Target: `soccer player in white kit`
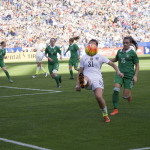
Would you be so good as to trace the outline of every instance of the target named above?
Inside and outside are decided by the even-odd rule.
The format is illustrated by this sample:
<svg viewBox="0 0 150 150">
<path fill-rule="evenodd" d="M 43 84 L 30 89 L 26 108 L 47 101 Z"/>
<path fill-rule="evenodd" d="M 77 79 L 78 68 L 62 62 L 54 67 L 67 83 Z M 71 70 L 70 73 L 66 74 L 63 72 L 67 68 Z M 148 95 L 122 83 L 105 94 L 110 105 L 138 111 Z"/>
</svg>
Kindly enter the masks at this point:
<svg viewBox="0 0 150 150">
<path fill-rule="evenodd" d="M 81 59 L 80 64 L 80 68 L 78 74 L 76 89 L 76 91 L 80 91 L 81 89 L 81 87 L 86 89 L 91 90 L 93 91 L 97 101 L 101 109 L 105 122 L 110 122 L 110 118 L 109 120 L 106 104 L 105 101 L 103 98 L 103 93 L 104 87 L 102 75 L 100 70 L 103 63 L 105 63 L 113 67 L 116 71 L 119 76 L 122 77 L 124 76 L 119 70 L 117 66 L 111 61 L 105 57 L 101 55 L 97 54 L 93 56 L 90 56 L 86 54 Z M 89 41 L 89 44 L 95 44 L 98 48 L 98 42 L 94 39 L 93 39 Z"/>
<path fill-rule="evenodd" d="M 38 74 L 40 69 L 45 73 L 45 77 L 47 77 L 47 73 L 43 67 L 42 65 L 43 53 L 44 50 L 46 46 L 42 43 L 41 44 L 40 38 L 37 38 L 37 43 L 35 44 L 36 58 L 37 65 L 36 74 L 33 76 L 31 77 L 36 78 Z"/>
</svg>

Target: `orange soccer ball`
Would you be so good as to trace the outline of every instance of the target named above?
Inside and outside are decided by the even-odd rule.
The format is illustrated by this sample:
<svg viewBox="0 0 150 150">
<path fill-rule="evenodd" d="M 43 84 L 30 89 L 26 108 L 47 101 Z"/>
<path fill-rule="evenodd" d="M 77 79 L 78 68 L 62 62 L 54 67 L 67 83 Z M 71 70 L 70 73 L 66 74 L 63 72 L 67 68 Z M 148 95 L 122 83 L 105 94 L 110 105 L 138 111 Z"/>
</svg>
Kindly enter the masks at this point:
<svg viewBox="0 0 150 150">
<path fill-rule="evenodd" d="M 98 50 L 97 46 L 94 44 L 89 44 L 85 49 L 86 54 L 90 56 L 93 56 L 97 54 Z"/>
</svg>

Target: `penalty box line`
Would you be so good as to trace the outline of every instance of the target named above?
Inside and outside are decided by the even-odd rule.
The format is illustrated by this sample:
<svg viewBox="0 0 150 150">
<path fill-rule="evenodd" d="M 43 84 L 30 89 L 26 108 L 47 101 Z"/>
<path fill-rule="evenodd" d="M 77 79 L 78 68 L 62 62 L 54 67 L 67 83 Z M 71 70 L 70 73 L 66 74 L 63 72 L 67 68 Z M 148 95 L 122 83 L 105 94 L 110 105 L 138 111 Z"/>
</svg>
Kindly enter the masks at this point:
<svg viewBox="0 0 150 150">
<path fill-rule="evenodd" d="M 16 95 L 4 96 L 0 96 L 1 97 L 5 98 L 9 97 L 20 96 L 29 96 L 36 95 L 45 94 L 58 93 L 63 91 L 48 90 L 42 89 L 38 89 L 24 88 L 14 87 L 4 86 L 0 86 L 0 87 L 4 88 L 15 89 L 21 90 L 34 91 L 42 91 L 42 93 L 38 93 L 28 94 L 22 94 Z"/>
<path fill-rule="evenodd" d="M 143 148 L 131 149 L 129 150 L 150 150 L 150 147 L 147 147 Z"/>
<path fill-rule="evenodd" d="M 36 91 L 45 91 L 49 92 L 53 91 L 58 92 L 63 92 L 61 91 L 50 90 L 42 89 L 38 89 L 24 88 L 14 87 L 4 86 L 0 86 L 0 87 L 14 89 L 18 89 L 23 90 Z"/>
<path fill-rule="evenodd" d="M 32 148 L 38 150 L 52 150 L 50 149 L 49 149 L 37 146 L 33 145 L 20 142 L 7 139 L 3 138 L 0 138 L 0 142 L 1 141 L 14 144 L 26 147 Z"/>
<path fill-rule="evenodd" d="M 30 96 L 34 95 L 47 94 L 54 93 L 58 93 L 58 91 L 56 92 L 50 92 L 40 93 L 28 94 L 24 94 L 16 95 L 4 96 L 0 96 L 0 98 L 3 97 L 4 98 L 17 96 Z"/>
</svg>

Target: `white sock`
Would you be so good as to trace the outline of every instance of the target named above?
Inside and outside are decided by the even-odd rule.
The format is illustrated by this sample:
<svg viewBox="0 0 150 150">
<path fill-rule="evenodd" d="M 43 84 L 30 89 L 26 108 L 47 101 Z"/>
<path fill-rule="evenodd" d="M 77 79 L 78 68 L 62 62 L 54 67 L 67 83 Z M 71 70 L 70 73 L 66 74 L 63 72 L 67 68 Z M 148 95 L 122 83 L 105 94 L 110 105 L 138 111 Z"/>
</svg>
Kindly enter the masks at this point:
<svg viewBox="0 0 150 150">
<path fill-rule="evenodd" d="M 104 109 L 101 109 L 103 116 L 104 116 L 108 115 L 107 108 L 105 105 Z"/>
</svg>

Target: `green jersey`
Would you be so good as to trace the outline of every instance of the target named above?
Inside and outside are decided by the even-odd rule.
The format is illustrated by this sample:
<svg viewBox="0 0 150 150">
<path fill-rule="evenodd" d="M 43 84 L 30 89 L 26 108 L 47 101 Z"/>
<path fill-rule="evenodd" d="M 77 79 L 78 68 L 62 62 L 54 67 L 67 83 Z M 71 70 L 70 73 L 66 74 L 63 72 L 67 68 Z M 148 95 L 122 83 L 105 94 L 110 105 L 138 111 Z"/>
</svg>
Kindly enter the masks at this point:
<svg viewBox="0 0 150 150">
<path fill-rule="evenodd" d="M 74 58 L 77 59 L 78 57 L 78 53 L 77 52 L 79 49 L 79 47 L 75 44 L 71 45 L 69 45 L 69 49 L 71 53 L 71 57 L 69 58 L 74 59 Z"/>
<path fill-rule="evenodd" d="M 131 49 L 130 49 L 125 52 L 124 53 L 122 49 L 121 49 L 119 50 L 118 51 L 116 57 L 118 61 L 118 67 L 121 72 L 124 73 L 124 77 L 131 77 L 131 78 L 133 77 L 135 73 L 134 69 L 134 65 L 135 63 L 139 63 L 139 60 L 137 55 L 135 51 Z"/>
<path fill-rule="evenodd" d="M 53 58 L 53 62 L 50 62 L 48 59 L 49 64 L 53 64 L 58 63 L 57 54 L 57 53 L 61 54 L 61 52 L 60 48 L 56 46 L 52 47 L 49 45 L 45 50 L 45 54 L 48 54 L 48 58 L 49 56 L 52 60 Z"/>
<path fill-rule="evenodd" d="M 2 61 L 4 56 L 5 56 L 6 52 L 6 50 L 4 49 L 2 50 L 0 46 L 0 61 Z"/>
</svg>

